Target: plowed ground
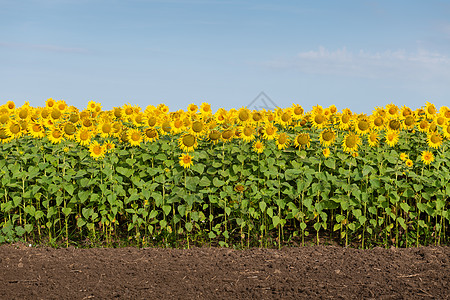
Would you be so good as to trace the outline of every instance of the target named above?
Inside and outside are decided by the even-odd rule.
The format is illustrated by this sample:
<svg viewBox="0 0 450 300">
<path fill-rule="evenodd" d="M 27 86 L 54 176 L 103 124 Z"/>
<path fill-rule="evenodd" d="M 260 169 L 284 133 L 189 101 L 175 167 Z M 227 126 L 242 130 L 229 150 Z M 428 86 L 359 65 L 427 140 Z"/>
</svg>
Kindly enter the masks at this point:
<svg viewBox="0 0 450 300">
<path fill-rule="evenodd" d="M 381 249 L 362 250 L 330 246 L 287 248 L 281 250 L 265 249 L 234 250 L 223 248 L 196 248 L 187 250 L 152 248 L 125 248 L 61 249 L 28 247 L 22 244 L 0 246 L 0 299 L 232 299 L 450 299 L 450 247 L 427 247 L 403 249 Z"/>
</svg>

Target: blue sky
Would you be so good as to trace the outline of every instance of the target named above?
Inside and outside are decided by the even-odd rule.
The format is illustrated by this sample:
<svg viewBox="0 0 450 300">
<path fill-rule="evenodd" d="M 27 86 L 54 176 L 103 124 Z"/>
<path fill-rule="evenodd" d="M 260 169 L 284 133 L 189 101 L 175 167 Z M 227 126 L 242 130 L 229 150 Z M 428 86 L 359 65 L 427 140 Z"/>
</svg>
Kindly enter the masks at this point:
<svg viewBox="0 0 450 300">
<path fill-rule="evenodd" d="M 214 111 L 221 107 L 228 109 L 246 106 L 263 90 L 278 107 L 287 107 L 296 102 L 308 110 L 317 103 L 325 107 L 334 104 L 341 110 L 347 107 L 356 112 L 370 113 L 374 107 L 393 103 L 417 108 L 429 101 L 439 107 L 450 104 L 450 1 L 282 1 L 250 0 L 235 1 L 177 0 L 160 1 L 144 0 L 0 0 L 0 103 L 12 100 L 21 105 L 28 100 L 32 106 L 43 106 L 47 98 L 61 99 L 81 109 L 91 100 L 101 102 L 105 110 L 128 103 L 144 107 L 165 102 L 171 110 L 184 109 L 191 103 L 210 102 Z"/>
</svg>

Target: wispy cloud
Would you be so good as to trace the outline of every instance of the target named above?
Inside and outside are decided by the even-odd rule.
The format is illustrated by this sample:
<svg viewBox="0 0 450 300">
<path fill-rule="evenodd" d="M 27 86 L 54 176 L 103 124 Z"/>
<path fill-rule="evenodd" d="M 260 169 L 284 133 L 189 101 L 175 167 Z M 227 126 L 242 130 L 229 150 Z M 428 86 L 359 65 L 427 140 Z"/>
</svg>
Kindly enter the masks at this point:
<svg viewBox="0 0 450 300">
<path fill-rule="evenodd" d="M 373 53 L 363 50 L 356 52 L 350 51 L 345 47 L 335 50 L 329 50 L 321 46 L 318 50 L 314 50 L 298 53 L 295 57 L 275 59 L 263 62 L 262 65 L 272 68 L 281 69 L 294 69 L 305 73 L 331 75 L 347 76 L 367 78 L 377 78 L 402 77 L 406 79 L 425 80 L 432 80 L 446 76 L 450 76 L 450 58 L 442 54 L 425 50 L 419 50 L 413 53 L 402 50 L 393 51 L 389 50 Z"/>
<path fill-rule="evenodd" d="M 0 42 L 0 47 L 12 48 L 19 49 L 37 50 L 49 52 L 70 53 L 77 53 L 82 54 L 90 52 L 88 50 L 84 48 L 70 47 L 66 47 L 54 45 L 46 44 L 34 44 L 16 43 L 4 42 Z"/>
</svg>

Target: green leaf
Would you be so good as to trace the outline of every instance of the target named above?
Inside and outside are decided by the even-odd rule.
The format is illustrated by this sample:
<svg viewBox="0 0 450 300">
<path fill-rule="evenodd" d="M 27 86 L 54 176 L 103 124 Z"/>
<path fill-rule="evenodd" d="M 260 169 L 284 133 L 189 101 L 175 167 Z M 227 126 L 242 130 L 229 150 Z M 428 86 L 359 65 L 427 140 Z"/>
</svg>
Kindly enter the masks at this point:
<svg viewBox="0 0 450 300">
<path fill-rule="evenodd" d="M 211 185 L 211 181 L 210 180 L 207 176 L 203 176 L 199 182 L 198 185 L 203 187 L 207 187 Z"/>
<path fill-rule="evenodd" d="M 264 201 L 260 201 L 259 204 L 259 206 L 262 212 L 266 211 L 265 210 L 267 205 Z"/>
<path fill-rule="evenodd" d="M 77 219 L 77 227 L 81 228 L 82 227 L 86 224 L 86 221 L 82 218 L 81 217 Z"/>
<path fill-rule="evenodd" d="M 196 163 L 198 164 L 193 164 L 191 167 L 192 170 L 200 174 L 203 174 L 205 167 L 205 165 L 200 163 Z"/>
<path fill-rule="evenodd" d="M 191 232 L 193 228 L 193 224 L 189 222 L 185 224 L 185 227 L 188 232 Z"/>
<path fill-rule="evenodd" d="M 196 177 L 187 177 L 186 180 L 186 187 L 188 190 L 195 191 L 197 190 L 197 185 L 199 182 L 199 177 L 195 176 Z"/>
<path fill-rule="evenodd" d="M 304 231 L 305 230 L 307 226 L 306 223 L 302 222 L 301 221 L 300 226 L 301 230 Z"/>
<path fill-rule="evenodd" d="M 67 216 L 72 212 L 72 208 L 66 207 L 61 209 L 63 210 L 62 211 L 65 216 Z"/>
<path fill-rule="evenodd" d="M 67 184 L 64 184 L 64 189 L 72 196 L 74 192 L 75 189 L 73 185 L 69 183 L 65 183 Z"/>
<path fill-rule="evenodd" d="M 216 177 L 214 177 L 213 181 L 213 185 L 216 187 L 220 187 L 224 185 L 225 183 L 224 181 L 219 179 Z"/>
<path fill-rule="evenodd" d="M 331 169 L 335 169 L 335 160 L 331 158 L 327 158 L 324 162 L 325 166 L 326 166 Z"/>
<path fill-rule="evenodd" d="M 408 212 L 410 209 L 410 207 L 407 203 L 403 202 L 400 204 L 400 207 L 406 212 Z"/>
<path fill-rule="evenodd" d="M 24 227 L 25 231 L 28 233 L 30 233 L 33 229 L 33 225 L 31 224 L 26 224 Z"/>
<path fill-rule="evenodd" d="M 274 228 L 278 226 L 279 223 L 280 225 L 280 217 L 276 216 L 273 216 L 272 218 L 273 226 Z"/>
<path fill-rule="evenodd" d="M 363 168 L 362 172 L 363 176 L 364 177 L 368 175 L 369 173 L 373 173 L 374 169 L 371 166 L 365 165 Z"/>
<path fill-rule="evenodd" d="M 170 214 L 171 210 L 171 206 L 169 205 L 163 205 L 162 208 L 166 216 L 168 216 Z"/>
</svg>

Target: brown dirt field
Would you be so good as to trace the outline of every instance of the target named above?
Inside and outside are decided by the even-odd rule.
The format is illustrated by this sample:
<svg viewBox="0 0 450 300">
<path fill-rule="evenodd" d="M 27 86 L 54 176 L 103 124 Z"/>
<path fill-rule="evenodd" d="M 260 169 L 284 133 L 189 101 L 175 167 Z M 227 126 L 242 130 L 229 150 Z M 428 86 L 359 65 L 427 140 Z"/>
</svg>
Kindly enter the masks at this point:
<svg viewBox="0 0 450 300">
<path fill-rule="evenodd" d="M 233 250 L 225 248 L 195 248 L 191 250 L 151 248 L 103 248 L 81 249 L 72 248 L 62 249 L 26 247 L 22 244 L 0 246 L 0 299 L 232 299 L 450 299 L 450 247 L 428 247 L 401 249 L 382 249 L 362 250 L 330 246 L 300 247 L 296 248 Z"/>
</svg>

